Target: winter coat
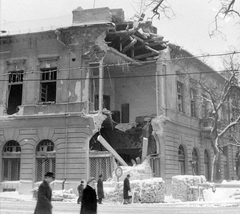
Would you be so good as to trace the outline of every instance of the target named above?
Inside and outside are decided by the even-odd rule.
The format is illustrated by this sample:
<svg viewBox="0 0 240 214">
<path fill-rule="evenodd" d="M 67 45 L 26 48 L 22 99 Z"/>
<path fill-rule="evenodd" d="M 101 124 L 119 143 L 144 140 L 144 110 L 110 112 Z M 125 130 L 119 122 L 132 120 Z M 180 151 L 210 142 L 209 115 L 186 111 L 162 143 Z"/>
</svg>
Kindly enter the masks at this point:
<svg viewBox="0 0 240 214">
<path fill-rule="evenodd" d="M 44 180 L 40 186 L 39 187 L 38 191 L 38 195 L 36 207 L 34 213 L 35 214 L 52 214 L 52 205 L 51 203 L 52 191 L 48 183 Z"/>
<path fill-rule="evenodd" d="M 99 178 L 97 185 L 97 190 L 98 198 L 104 198 L 103 182 L 101 179 L 100 179 Z"/>
<path fill-rule="evenodd" d="M 97 214 L 97 198 L 95 190 L 90 186 L 88 184 L 85 189 L 83 191 L 81 207 L 80 214 Z"/>
<path fill-rule="evenodd" d="M 82 184 L 80 184 L 77 189 L 78 191 L 79 197 L 81 197 L 83 193 L 84 187 L 84 185 Z"/>
<path fill-rule="evenodd" d="M 128 178 L 127 177 L 124 179 L 123 192 L 123 198 L 125 199 L 129 199 L 132 197 L 128 195 L 128 192 L 131 191 L 130 187 L 130 183 Z"/>
</svg>

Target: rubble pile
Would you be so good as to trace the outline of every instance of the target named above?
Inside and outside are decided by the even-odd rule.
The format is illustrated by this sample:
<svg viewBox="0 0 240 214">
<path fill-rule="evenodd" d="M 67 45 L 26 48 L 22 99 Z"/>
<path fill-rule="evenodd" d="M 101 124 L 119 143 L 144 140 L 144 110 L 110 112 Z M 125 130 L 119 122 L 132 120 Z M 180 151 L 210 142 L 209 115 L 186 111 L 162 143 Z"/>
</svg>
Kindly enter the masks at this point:
<svg viewBox="0 0 240 214">
<path fill-rule="evenodd" d="M 160 178 L 154 178 L 156 179 L 152 179 L 144 180 L 142 181 L 142 185 L 140 195 L 142 204 L 143 203 L 157 203 L 164 202 L 165 182 Z"/>
<path fill-rule="evenodd" d="M 133 203 L 157 203 L 164 202 L 165 182 L 160 178 L 150 178 L 152 179 L 136 180 L 130 181 L 130 183 L 132 194 Z M 114 188 L 110 191 L 106 193 L 105 198 L 106 200 L 114 202 L 118 202 L 122 203 L 123 201 L 123 182 L 117 182 L 115 188 Z"/>
<path fill-rule="evenodd" d="M 196 201 L 198 198 L 198 184 L 205 183 L 206 183 L 206 179 L 205 176 L 186 175 L 179 175 L 177 176 L 173 176 L 172 179 L 172 195 L 174 199 L 179 199 L 182 201 Z"/>
<path fill-rule="evenodd" d="M 130 174 L 131 177 L 130 180 L 136 180 L 149 179 L 153 177 L 153 175 L 151 167 L 149 161 L 149 159 L 145 159 L 141 164 L 130 166 L 121 166 L 121 168 L 123 173 L 119 180 L 122 181 L 125 179 L 127 174 Z M 117 177 L 113 171 L 112 180 L 110 181 L 114 182 L 117 182 Z"/>
<path fill-rule="evenodd" d="M 76 194 L 75 195 L 73 189 L 65 190 L 65 189 L 63 190 L 53 190 L 52 193 L 52 201 L 61 201 L 66 202 L 74 200 L 76 200 L 77 197 Z"/>
</svg>

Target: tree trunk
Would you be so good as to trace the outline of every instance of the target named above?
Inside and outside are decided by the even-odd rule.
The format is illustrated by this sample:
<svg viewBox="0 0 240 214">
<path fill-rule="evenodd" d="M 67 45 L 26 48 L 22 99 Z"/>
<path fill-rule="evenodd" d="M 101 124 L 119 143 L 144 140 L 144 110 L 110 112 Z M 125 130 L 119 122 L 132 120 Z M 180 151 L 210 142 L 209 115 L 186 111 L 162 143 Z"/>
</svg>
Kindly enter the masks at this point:
<svg viewBox="0 0 240 214">
<path fill-rule="evenodd" d="M 213 138 L 212 143 L 214 154 L 214 156 L 212 160 L 211 169 L 211 175 L 210 179 L 212 183 L 214 181 L 216 177 L 216 173 L 215 169 L 216 163 L 218 160 L 219 155 L 218 142 L 218 138 L 215 139 L 214 140 Z"/>
</svg>

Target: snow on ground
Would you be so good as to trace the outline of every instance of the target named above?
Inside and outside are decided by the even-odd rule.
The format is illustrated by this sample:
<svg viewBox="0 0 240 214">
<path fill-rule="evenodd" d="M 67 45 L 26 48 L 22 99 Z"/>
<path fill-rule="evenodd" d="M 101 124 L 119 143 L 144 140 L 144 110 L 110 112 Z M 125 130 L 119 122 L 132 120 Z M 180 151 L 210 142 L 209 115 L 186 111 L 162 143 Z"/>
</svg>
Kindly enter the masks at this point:
<svg viewBox="0 0 240 214">
<path fill-rule="evenodd" d="M 33 195 L 31 194 L 27 195 L 23 194 L 20 194 L 16 191 L 12 192 L 0 192 L 0 199 L 13 199 L 21 201 L 28 201 L 33 200 Z"/>
<path fill-rule="evenodd" d="M 228 203 L 235 202 L 239 202 L 240 204 L 240 188 L 221 188 L 217 187 L 215 193 L 213 192 L 211 188 L 207 189 L 204 190 L 204 194 L 205 202 L 221 203 L 222 202 Z M 32 194 L 20 194 L 16 191 L 14 192 L 0 192 L 0 200 L 11 200 L 28 201 L 35 200 Z M 168 203 L 179 203 L 184 204 L 189 202 L 182 202 L 173 198 L 171 197 L 173 196 L 165 196 L 165 202 Z M 240 181 L 230 181 L 232 182 L 223 181 L 222 184 L 239 184 L 240 186 Z M 106 187 L 105 191 L 107 192 L 111 190 L 111 188 L 110 187 Z M 74 200 L 68 202 L 72 202 L 74 203 L 76 202 L 75 198 Z M 204 203 L 202 200 L 200 204 Z M 196 203 L 200 203 L 198 202 L 193 202 Z"/>
</svg>

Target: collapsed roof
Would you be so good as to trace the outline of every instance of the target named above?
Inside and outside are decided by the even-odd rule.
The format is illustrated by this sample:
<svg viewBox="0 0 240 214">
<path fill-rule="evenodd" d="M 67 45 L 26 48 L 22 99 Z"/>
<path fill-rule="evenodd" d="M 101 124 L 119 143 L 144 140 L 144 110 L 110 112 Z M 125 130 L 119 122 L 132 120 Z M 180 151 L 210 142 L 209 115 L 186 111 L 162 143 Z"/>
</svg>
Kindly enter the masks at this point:
<svg viewBox="0 0 240 214">
<path fill-rule="evenodd" d="M 157 34 L 157 29 L 152 26 L 152 21 L 144 21 L 144 14 L 136 20 L 132 21 L 125 21 L 124 12 L 122 9 L 110 9 L 106 7 L 104 8 L 100 8 L 84 10 L 80 7 L 73 11 L 73 25 L 78 25 L 90 23 L 114 23 L 116 28 L 110 28 L 107 33 L 105 40 L 109 47 L 111 47 L 115 49 L 121 53 L 135 60 L 144 61 L 152 60 L 158 58 L 160 51 L 167 47 L 167 41 L 163 41 L 163 36 Z"/>
</svg>

